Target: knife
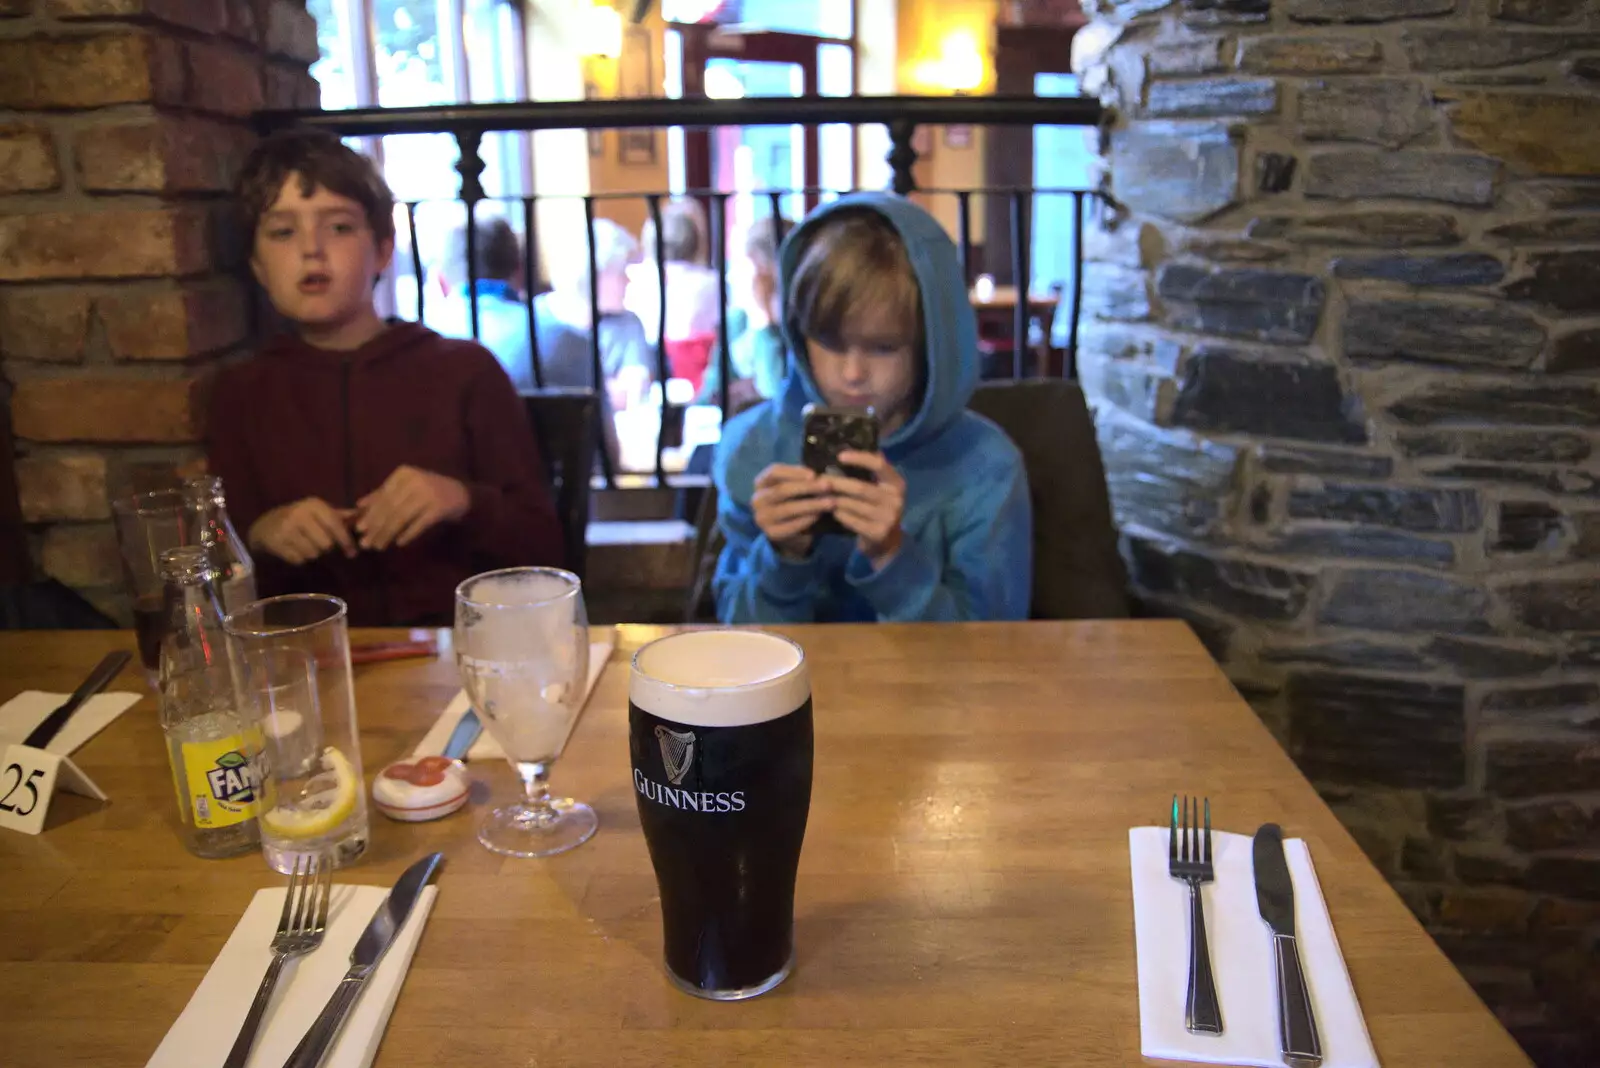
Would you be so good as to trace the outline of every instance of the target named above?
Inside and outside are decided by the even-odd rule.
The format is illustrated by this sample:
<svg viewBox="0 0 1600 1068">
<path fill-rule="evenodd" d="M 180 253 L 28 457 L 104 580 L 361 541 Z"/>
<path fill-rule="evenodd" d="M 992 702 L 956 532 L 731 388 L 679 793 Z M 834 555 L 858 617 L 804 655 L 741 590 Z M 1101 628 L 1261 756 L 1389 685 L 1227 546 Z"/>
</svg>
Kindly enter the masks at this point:
<svg viewBox="0 0 1600 1068">
<path fill-rule="evenodd" d="M 1322 1051 L 1313 1008 L 1297 945 L 1293 887 L 1285 858 L 1281 828 L 1269 823 L 1258 829 L 1253 840 L 1253 868 L 1260 914 L 1272 931 L 1278 994 L 1280 1051 L 1285 1063 L 1293 1068 L 1317 1068 L 1322 1062 Z"/>
<path fill-rule="evenodd" d="M 53 711 L 27 735 L 23 742 L 25 746 L 42 749 L 49 744 L 79 708 L 113 681 L 131 659 L 131 654 L 126 651 L 118 651 L 106 655 L 65 703 Z"/>
<path fill-rule="evenodd" d="M 350 966 L 333 995 L 285 1063 L 285 1068 L 317 1068 L 330 1051 L 349 1013 L 364 988 L 365 983 L 403 926 L 418 898 L 443 859 L 443 853 L 433 853 L 415 863 L 402 874 L 385 900 L 377 909 L 350 956 Z"/>
<path fill-rule="evenodd" d="M 467 755 L 473 745 L 482 732 L 482 724 L 475 711 L 469 708 L 462 716 L 453 730 L 441 755 L 451 759 L 466 761 Z"/>
<path fill-rule="evenodd" d="M 434 637 L 410 641 L 401 641 L 354 644 L 350 647 L 350 661 L 352 665 L 380 662 L 400 659 L 438 656 L 438 641 Z"/>
</svg>

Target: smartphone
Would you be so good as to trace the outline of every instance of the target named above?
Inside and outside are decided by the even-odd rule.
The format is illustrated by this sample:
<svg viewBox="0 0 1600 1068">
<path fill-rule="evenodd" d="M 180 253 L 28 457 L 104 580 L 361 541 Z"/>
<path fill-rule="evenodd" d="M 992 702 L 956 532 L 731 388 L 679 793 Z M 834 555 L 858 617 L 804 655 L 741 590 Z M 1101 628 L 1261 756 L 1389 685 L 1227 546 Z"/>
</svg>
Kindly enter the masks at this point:
<svg viewBox="0 0 1600 1068">
<path fill-rule="evenodd" d="M 872 409 L 837 407 L 809 404 L 803 410 L 803 430 L 802 463 L 816 473 L 871 480 L 872 473 L 864 468 L 840 463 L 838 454 L 847 451 L 877 452 L 879 445 L 880 424 Z M 849 533 L 832 514 L 820 516 L 811 530 L 812 535 Z"/>
</svg>

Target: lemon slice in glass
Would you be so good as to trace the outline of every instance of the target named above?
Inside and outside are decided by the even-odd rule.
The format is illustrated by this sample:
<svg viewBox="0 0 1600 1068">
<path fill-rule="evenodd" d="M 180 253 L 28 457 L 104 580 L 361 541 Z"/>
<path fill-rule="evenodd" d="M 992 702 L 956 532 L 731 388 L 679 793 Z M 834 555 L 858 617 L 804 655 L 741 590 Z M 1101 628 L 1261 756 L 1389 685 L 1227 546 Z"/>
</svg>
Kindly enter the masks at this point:
<svg viewBox="0 0 1600 1068">
<path fill-rule="evenodd" d="M 336 747 L 326 747 L 323 752 L 322 765 L 325 770 L 308 783 L 301 798 L 292 808 L 279 805 L 262 814 L 261 821 L 266 832 L 282 838 L 303 839 L 317 837 L 333 831 L 349 817 L 356 806 L 359 789 L 355 772 L 348 759 Z"/>
</svg>

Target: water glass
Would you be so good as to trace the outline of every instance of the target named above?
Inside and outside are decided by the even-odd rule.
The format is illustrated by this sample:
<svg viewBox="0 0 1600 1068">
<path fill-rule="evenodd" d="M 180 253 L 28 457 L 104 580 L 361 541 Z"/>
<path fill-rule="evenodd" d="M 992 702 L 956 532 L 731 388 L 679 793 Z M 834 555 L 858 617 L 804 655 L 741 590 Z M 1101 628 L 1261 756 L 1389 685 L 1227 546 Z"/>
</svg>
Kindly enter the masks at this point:
<svg viewBox="0 0 1600 1068">
<path fill-rule="evenodd" d="M 133 599 L 133 612 L 140 658 L 147 673 L 152 679 L 158 670 L 162 632 L 165 624 L 164 583 L 160 565 L 161 555 L 169 549 L 199 543 L 198 514 L 181 490 L 171 489 L 136 494 L 116 500 L 113 504 L 116 528 L 126 584 Z"/>
<path fill-rule="evenodd" d="M 263 739 L 259 822 L 263 851 L 269 866 L 287 875 L 301 858 L 316 855 L 330 856 L 337 867 L 353 862 L 366 850 L 369 828 L 351 671 L 346 604 L 336 597 L 309 593 L 258 600 L 225 620 L 238 708 L 245 723 L 259 723 Z"/>
<path fill-rule="evenodd" d="M 549 568 L 515 568 L 478 575 L 461 584 L 456 593 L 455 647 L 462 684 L 475 710 L 523 781 L 525 799 L 491 810 L 480 828 L 479 840 L 487 849 L 510 856 L 533 857 L 552 855 L 577 847 L 594 834 L 599 821 L 590 806 L 567 798 L 551 799 L 548 784 L 550 769 L 564 748 L 586 699 L 589 642 L 586 611 L 577 575 Z"/>
</svg>

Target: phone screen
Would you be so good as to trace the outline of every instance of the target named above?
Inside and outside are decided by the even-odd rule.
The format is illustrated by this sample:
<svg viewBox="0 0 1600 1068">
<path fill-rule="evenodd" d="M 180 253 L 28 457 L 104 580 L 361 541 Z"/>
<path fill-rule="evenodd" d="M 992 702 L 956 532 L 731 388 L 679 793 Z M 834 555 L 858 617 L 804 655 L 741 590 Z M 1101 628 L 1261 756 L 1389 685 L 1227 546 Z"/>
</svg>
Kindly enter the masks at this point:
<svg viewBox="0 0 1600 1068">
<path fill-rule="evenodd" d="M 802 463 L 816 473 L 837 475 L 871 481 L 871 471 L 839 462 L 839 454 L 846 451 L 877 452 L 880 427 L 876 415 L 869 409 L 836 408 L 811 405 L 804 410 Z M 812 528 L 812 534 L 848 533 L 832 514 L 821 516 Z"/>
</svg>

